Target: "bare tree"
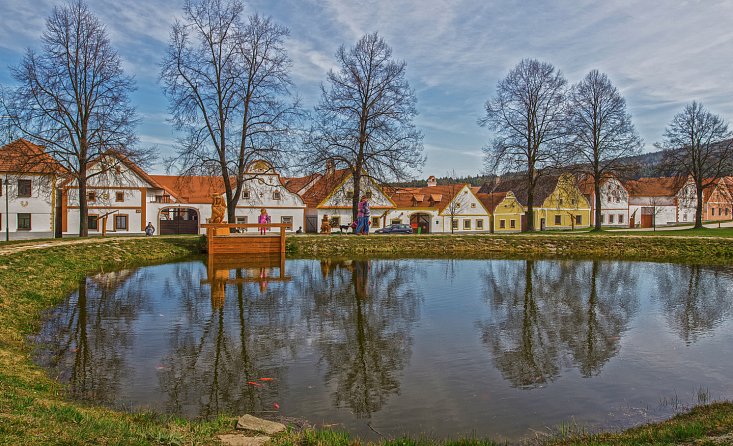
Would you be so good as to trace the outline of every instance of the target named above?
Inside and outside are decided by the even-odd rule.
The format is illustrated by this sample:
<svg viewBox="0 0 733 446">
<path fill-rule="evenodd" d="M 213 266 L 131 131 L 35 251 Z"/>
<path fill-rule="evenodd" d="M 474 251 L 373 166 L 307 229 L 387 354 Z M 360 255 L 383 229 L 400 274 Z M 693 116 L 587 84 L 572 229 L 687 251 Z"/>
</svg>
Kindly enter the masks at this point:
<svg viewBox="0 0 733 446">
<path fill-rule="evenodd" d="M 693 101 L 684 108 L 682 112 L 676 114 L 665 132 L 663 141 L 659 146 L 665 150 L 664 154 L 663 165 L 678 175 L 686 177 L 691 177 L 695 184 L 697 199 L 694 228 L 702 228 L 703 191 L 710 187 L 714 187 L 720 177 L 724 176 L 733 166 L 733 132 L 728 130 L 728 124 L 719 116 L 708 111 L 702 104 Z"/>
<path fill-rule="evenodd" d="M 292 127 L 298 115 L 298 100 L 291 97 L 291 83 L 288 73 L 291 63 L 283 44 L 289 33 L 288 29 L 256 14 L 244 19 L 244 6 L 239 0 L 187 0 L 184 6 L 184 20 L 174 23 L 169 47 L 163 62 L 161 77 L 177 129 L 186 132 L 180 140 L 177 155 L 168 161 L 171 167 L 175 166 L 185 175 L 214 175 L 223 177 L 229 223 L 235 221 L 235 211 L 246 181 L 252 179 L 247 174 L 247 165 L 258 159 L 264 159 L 276 166 L 284 166 L 285 146 L 292 133 Z"/>
<path fill-rule="evenodd" d="M 484 148 L 485 163 L 488 171 L 497 172 L 523 171 L 526 177 L 527 199 L 527 230 L 534 230 L 533 208 L 534 204 L 534 190 L 537 180 L 543 173 L 543 169 L 564 164 L 566 155 L 559 144 L 564 135 L 566 86 L 567 82 L 561 73 L 551 64 L 532 59 L 523 59 L 507 76 L 498 83 L 496 96 L 488 100 L 485 105 L 486 115 L 479 120 L 479 125 L 489 128 L 495 134 L 492 144 Z"/>
<path fill-rule="evenodd" d="M 8 113 L 20 134 L 46 147 L 46 152 L 59 162 L 78 183 L 80 220 L 79 236 L 88 236 L 87 182 L 93 176 L 107 171 L 104 169 L 89 170 L 91 165 L 105 158 L 110 150 L 134 162 L 143 163 L 151 153 L 135 146 L 136 138 L 133 131 L 137 118 L 127 96 L 134 90 L 134 80 L 123 72 L 120 58 L 111 45 L 104 26 L 82 1 L 77 1 L 55 8 L 46 23 L 46 30 L 42 36 L 42 49 L 38 52 L 29 49 L 20 65 L 12 69 L 13 76 L 18 83 L 7 105 Z"/>
<path fill-rule="evenodd" d="M 356 219 L 362 177 L 366 175 L 381 182 L 388 180 L 403 180 L 409 178 L 411 169 L 415 169 L 424 163 L 422 135 L 414 126 L 413 119 L 417 115 L 415 94 L 405 78 L 406 62 L 392 60 L 392 50 L 377 33 L 364 35 L 351 49 L 342 45 L 337 52 L 338 71 L 330 70 L 327 76 L 328 86 L 321 85 L 322 99 L 315 109 L 317 118 L 314 128 L 307 143 L 308 157 L 313 165 L 320 165 L 328 159 L 348 168 L 353 175 L 352 214 Z"/>
<path fill-rule="evenodd" d="M 569 143 L 576 163 L 575 170 L 592 178 L 595 198 L 595 230 L 601 230 L 601 185 L 606 177 L 612 175 L 617 176 L 626 172 L 630 167 L 625 158 L 639 154 L 643 143 L 636 131 L 626 107 L 626 101 L 604 73 L 592 69 L 579 84 L 573 86 L 569 95 L 567 125 L 570 138 Z"/>
</svg>

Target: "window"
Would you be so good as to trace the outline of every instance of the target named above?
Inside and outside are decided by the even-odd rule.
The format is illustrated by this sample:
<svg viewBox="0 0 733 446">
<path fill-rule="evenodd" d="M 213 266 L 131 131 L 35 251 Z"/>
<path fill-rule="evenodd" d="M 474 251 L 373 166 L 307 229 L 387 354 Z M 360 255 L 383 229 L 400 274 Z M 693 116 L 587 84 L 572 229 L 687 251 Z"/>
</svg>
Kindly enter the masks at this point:
<svg viewBox="0 0 733 446">
<path fill-rule="evenodd" d="M 711 216 L 715 216 L 715 208 L 711 208 Z"/>
<path fill-rule="evenodd" d="M 354 195 L 354 191 L 352 190 L 347 190 L 346 193 L 346 198 L 349 199 L 353 199 Z"/>
<path fill-rule="evenodd" d="M 379 228 L 380 226 L 380 218 L 378 217 L 373 217 L 371 218 L 372 224 L 372 228 Z"/>
<path fill-rule="evenodd" d="M 17 216 L 17 229 L 20 230 L 31 230 L 31 214 L 29 213 L 18 213 Z"/>
<path fill-rule="evenodd" d="M 285 228 L 288 230 L 292 230 L 293 217 L 291 216 L 282 216 L 281 219 L 281 223 L 289 225 Z"/>
<path fill-rule="evenodd" d="M 481 219 L 477 219 L 476 222 L 476 229 L 479 230 L 483 230 L 484 228 L 484 221 Z"/>
<path fill-rule="evenodd" d="M 250 192 L 248 189 L 244 189 L 242 192 L 241 198 L 245 200 L 250 199 Z"/>
<path fill-rule="evenodd" d="M 576 215 L 575 218 L 575 224 L 578 225 L 582 225 L 582 215 Z"/>
<path fill-rule="evenodd" d="M 555 215 L 554 220 L 554 224 L 557 225 L 561 225 L 562 223 L 562 216 L 560 215 Z"/>
<path fill-rule="evenodd" d="M 453 219 L 451 223 L 451 226 L 453 230 L 458 230 L 459 228 L 458 220 Z"/>
<path fill-rule="evenodd" d="M 94 215 L 90 215 L 87 217 L 88 221 L 88 229 L 91 230 L 98 230 L 98 216 Z"/>
<path fill-rule="evenodd" d="M 609 214 L 609 224 L 614 224 L 614 214 Z"/>
<path fill-rule="evenodd" d="M 402 223 L 401 219 L 391 219 L 390 222 L 392 224 L 400 224 Z"/>
<path fill-rule="evenodd" d="M 281 200 L 281 192 L 276 190 L 276 191 L 273 192 L 273 199 L 276 200 Z"/>
<path fill-rule="evenodd" d="M 31 197 L 31 188 L 32 190 L 31 180 L 27 179 L 19 179 L 17 184 L 18 190 L 18 197 Z"/>
<path fill-rule="evenodd" d="M 624 222 L 624 216 L 623 214 L 619 214 L 618 217 L 618 222 L 619 224 L 623 224 Z"/>
<path fill-rule="evenodd" d="M 605 214 L 601 214 L 601 224 L 604 224 L 605 222 Z"/>
<path fill-rule="evenodd" d="M 472 225 L 471 224 L 471 220 L 467 219 L 463 221 L 463 229 L 466 230 L 471 230 Z"/>
<path fill-rule="evenodd" d="M 728 216 L 730 211 L 730 208 L 725 208 L 725 215 Z"/>
<path fill-rule="evenodd" d="M 124 192 L 122 192 L 118 191 L 117 193 L 116 191 L 116 202 L 124 202 Z"/>
<path fill-rule="evenodd" d="M 558 203 L 561 208 L 563 205 L 563 198 L 559 198 Z"/>
<path fill-rule="evenodd" d="M 721 216 L 722 216 L 722 208 L 718 208 L 718 215 Z"/>
<path fill-rule="evenodd" d="M 505 229 L 506 227 L 506 221 L 503 219 L 502 219 L 499 221 L 500 225 L 500 229 Z"/>
<path fill-rule="evenodd" d="M 128 230 L 128 216 L 126 215 L 115 215 L 114 226 L 115 230 Z"/>
<path fill-rule="evenodd" d="M 248 220 L 248 217 L 246 216 L 235 216 L 235 220 L 236 224 L 246 224 Z"/>
<path fill-rule="evenodd" d="M 96 201 L 96 192 L 94 191 L 91 191 L 87 192 L 87 200 L 88 202 L 92 202 Z"/>
<path fill-rule="evenodd" d="M 471 203 L 471 207 L 470 205 L 471 208 L 476 208 L 476 203 Z"/>
<path fill-rule="evenodd" d="M 515 219 L 511 219 L 510 222 L 510 228 L 514 229 L 515 227 L 516 229 L 516 221 Z"/>
<path fill-rule="evenodd" d="M 339 216 L 333 216 L 335 217 L 331 217 L 330 222 L 331 228 L 334 229 L 338 229 L 341 223 L 341 217 Z"/>
<path fill-rule="evenodd" d="M 371 190 L 367 190 L 365 194 L 365 196 L 369 199 L 373 198 L 372 197 L 372 192 Z"/>
</svg>

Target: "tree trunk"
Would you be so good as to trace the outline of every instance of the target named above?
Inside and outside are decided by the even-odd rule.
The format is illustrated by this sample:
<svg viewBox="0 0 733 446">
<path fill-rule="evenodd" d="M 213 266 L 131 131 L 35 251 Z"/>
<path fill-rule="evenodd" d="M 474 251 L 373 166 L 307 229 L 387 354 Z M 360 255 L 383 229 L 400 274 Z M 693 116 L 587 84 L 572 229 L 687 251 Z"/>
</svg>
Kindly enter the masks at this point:
<svg viewBox="0 0 733 446">
<path fill-rule="evenodd" d="M 594 230 L 599 231 L 601 230 L 602 214 L 601 202 L 600 185 L 600 180 L 596 177 L 594 181 L 595 204 L 594 215 Z"/>
<path fill-rule="evenodd" d="M 79 237 L 88 237 L 88 213 L 87 192 L 87 188 L 86 167 L 80 164 L 79 175 L 77 179 L 79 189 L 78 187 L 79 211 L 80 218 L 79 227 Z"/>
<path fill-rule="evenodd" d="M 356 169 L 352 176 L 353 182 L 352 212 L 352 222 L 356 222 L 358 213 L 358 207 L 360 200 L 360 184 L 361 174 L 360 169 Z"/>
<path fill-rule="evenodd" d="M 702 221 L 703 198 L 704 192 L 702 187 L 701 180 L 699 185 L 696 181 L 696 191 L 697 199 L 695 217 L 695 223 L 694 228 L 699 229 L 703 228 Z"/>
<path fill-rule="evenodd" d="M 533 214 L 534 216 L 533 203 L 533 188 L 528 189 L 527 202 L 527 232 L 531 232 L 535 230 L 534 221 Z"/>
</svg>

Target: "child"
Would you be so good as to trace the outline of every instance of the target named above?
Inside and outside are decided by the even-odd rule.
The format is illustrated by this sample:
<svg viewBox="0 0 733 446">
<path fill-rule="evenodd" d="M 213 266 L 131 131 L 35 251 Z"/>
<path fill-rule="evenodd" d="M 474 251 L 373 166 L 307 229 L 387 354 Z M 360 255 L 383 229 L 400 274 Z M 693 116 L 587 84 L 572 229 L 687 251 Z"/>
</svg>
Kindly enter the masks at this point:
<svg viewBox="0 0 733 446">
<path fill-rule="evenodd" d="M 267 224 L 271 223 L 271 221 L 270 217 L 267 213 L 266 209 L 262 207 L 260 216 L 258 218 L 258 224 L 260 224 L 260 235 L 265 235 L 265 234 L 267 230 Z"/>
</svg>

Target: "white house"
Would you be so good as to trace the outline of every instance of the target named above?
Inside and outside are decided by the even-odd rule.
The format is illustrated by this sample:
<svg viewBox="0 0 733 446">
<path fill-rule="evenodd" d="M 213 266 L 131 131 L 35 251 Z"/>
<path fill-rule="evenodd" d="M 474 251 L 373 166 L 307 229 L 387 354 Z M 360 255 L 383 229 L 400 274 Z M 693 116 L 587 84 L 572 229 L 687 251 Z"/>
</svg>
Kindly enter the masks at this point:
<svg viewBox="0 0 733 446">
<path fill-rule="evenodd" d="M 88 226 L 90 235 L 105 233 L 121 235 L 134 234 L 143 234 L 147 222 L 152 222 L 156 227 L 159 209 L 155 204 L 171 203 L 175 201 L 170 192 L 134 163 L 122 155 L 111 152 L 88 166 L 89 177 L 86 192 L 88 211 Z M 64 184 L 61 198 L 62 218 L 62 234 L 78 234 L 80 214 L 79 207 L 79 189 L 77 179 L 71 179 Z"/>
<path fill-rule="evenodd" d="M 656 226 L 690 222 L 694 221 L 695 206 L 697 202 L 694 184 L 688 179 L 673 177 L 665 177 L 661 178 L 642 178 L 638 180 L 629 181 L 625 184 L 629 194 L 629 221 L 631 226 L 638 226 L 645 228 Z"/>
<path fill-rule="evenodd" d="M 352 211 L 354 192 L 354 180 L 350 169 L 335 169 L 333 163 L 327 163 L 325 174 L 320 175 L 303 193 L 302 197 L 307 207 L 305 212 L 306 218 L 306 232 L 320 232 L 321 222 L 326 215 L 331 223 L 332 232 L 340 231 L 340 226 L 351 225 L 353 218 Z M 369 200 L 371 213 L 371 231 L 382 227 L 386 213 L 395 207 L 394 203 L 378 184 L 370 177 L 363 175 L 360 181 L 360 194 L 367 196 Z"/>
<path fill-rule="evenodd" d="M 19 139 L 0 148 L 0 231 L 19 235 L 19 233 L 32 234 L 37 237 L 46 236 L 51 238 L 56 231 L 57 221 L 56 205 L 57 187 L 65 170 L 44 151 L 43 147 L 34 144 L 24 139 Z"/>
<path fill-rule="evenodd" d="M 623 183 L 613 176 L 606 176 L 601 181 L 600 187 L 601 209 L 601 225 L 605 227 L 629 227 L 629 194 Z M 586 178 L 580 183 L 580 188 L 583 193 L 588 199 L 591 209 L 591 225 L 595 225 L 595 192 L 592 178 Z"/>
<path fill-rule="evenodd" d="M 415 232 L 424 233 L 439 233 L 462 232 L 466 233 L 485 232 L 490 230 L 490 214 L 473 189 L 467 184 L 437 185 L 435 177 L 430 176 L 426 187 L 416 188 L 400 188 L 393 191 L 391 198 L 395 204 L 395 208 L 388 211 L 384 218 L 385 224 L 410 224 Z"/>
</svg>

